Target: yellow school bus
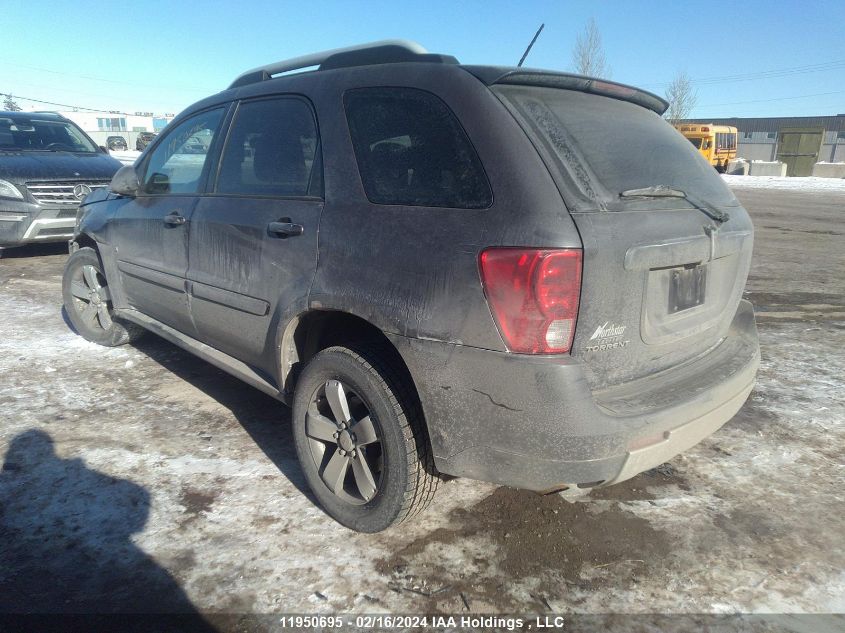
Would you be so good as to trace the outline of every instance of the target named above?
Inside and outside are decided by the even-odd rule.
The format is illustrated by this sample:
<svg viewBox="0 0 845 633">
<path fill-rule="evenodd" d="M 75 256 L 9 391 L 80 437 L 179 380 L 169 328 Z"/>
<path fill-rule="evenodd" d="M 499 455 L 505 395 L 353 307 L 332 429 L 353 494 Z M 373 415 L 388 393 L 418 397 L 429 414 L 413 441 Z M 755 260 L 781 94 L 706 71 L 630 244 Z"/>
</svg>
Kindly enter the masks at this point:
<svg viewBox="0 0 845 633">
<path fill-rule="evenodd" d="M 709 124 L 675 124 L 675 128 L 683 134 L 720 173 L 724 173 L 729 161 L 736 158 L 737 146 L 737 127 Z"/>
</svg>

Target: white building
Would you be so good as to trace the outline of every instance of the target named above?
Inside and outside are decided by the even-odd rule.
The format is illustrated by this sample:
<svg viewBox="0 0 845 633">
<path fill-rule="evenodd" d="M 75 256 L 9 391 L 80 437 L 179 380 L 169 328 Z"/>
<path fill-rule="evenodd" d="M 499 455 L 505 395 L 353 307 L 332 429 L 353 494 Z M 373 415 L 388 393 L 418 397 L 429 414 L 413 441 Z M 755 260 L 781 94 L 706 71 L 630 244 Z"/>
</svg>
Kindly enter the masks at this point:
<svg viewBox="0 0 845 633">
<path fill-rule="evenodd" d="M 104 145 L 108 136 L 122 136 L 126 141 L 129 149 L 135 149 L 135 142 L 139 132 L 159 132 L 174 118 L 174 114 L 157 115 L 146 112 L 137 112 L 133 115 L 124 113 L 85 111 L 59 111 L 60 114 L 76 123 L 100 145 Z"/>
</svg>

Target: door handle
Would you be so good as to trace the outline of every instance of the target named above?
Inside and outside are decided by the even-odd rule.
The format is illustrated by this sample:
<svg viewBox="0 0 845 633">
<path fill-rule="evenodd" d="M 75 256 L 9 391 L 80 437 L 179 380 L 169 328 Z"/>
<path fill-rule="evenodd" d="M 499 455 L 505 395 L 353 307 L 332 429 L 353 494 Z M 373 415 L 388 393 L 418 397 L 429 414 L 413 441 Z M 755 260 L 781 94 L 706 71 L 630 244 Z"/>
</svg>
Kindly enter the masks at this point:
<svg viewBox="0 0 845 633">
<path fill-rule="evenodd" d="M 186 223 L 186 218 L 177 211 L 174 211 L 169 214 L 165 216 L 163 220 L 165 224 L 172 226 L 177 226 L 182 225 Z"/>
<path fill-rule="evenodd" d="M 271 236 L 283 238 L 302 235 L 304 232 L 304 227 L 299 224 L 291 223 L 290 218 L 282 218 L 280 221 L 272 222 L 268 225 L 267 229 Z"/>
</svg>

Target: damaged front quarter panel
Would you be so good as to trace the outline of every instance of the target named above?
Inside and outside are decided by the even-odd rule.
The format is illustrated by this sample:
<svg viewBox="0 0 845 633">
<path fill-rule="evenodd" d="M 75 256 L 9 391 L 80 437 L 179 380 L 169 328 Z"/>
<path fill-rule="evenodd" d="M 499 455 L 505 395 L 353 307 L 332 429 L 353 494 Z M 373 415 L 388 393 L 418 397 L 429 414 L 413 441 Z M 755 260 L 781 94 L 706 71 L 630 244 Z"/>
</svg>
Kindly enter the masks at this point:
<svg viewBox="0 0 845 633">
<path fill-rule="evenodd" d="M 78 207 L 72 242 L 78 243 L 80 235 L 86 235 L 98 242 L 105 241 L 104 234 L 109 219 L 114 213 L 115 209 L 114 205 L 97 204 L 116 198 L 107 188 L 99 188 L 93 190 L 82 202 Z"/>
</svg>

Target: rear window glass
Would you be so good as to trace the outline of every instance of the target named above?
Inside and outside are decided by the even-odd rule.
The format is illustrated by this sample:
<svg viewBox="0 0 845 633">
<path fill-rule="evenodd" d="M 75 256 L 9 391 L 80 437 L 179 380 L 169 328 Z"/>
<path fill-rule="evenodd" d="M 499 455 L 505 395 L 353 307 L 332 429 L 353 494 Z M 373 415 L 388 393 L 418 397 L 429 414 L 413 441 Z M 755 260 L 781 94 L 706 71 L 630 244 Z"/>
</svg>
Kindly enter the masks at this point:
<svg viewBox="0 0 845 633">
<path fill-rule="evenodd" d="M 346 92 L 345 107 L 357 162 L 366 194 L 371 202 L 379 204 L 479 209 L 492 205 L 492 193 L 480 161 L 466 134 L 454 115 L 438 97 L 421 90 L 405 88 L 364 88 Z"/>
<path fill-rule="evenodd" d="M 583 162 L 611 197 L 616 198 L 625 191 L 663 185 L 717 204 L 736 205 L 735 199 L 714 169 L 686 138 L 654 112 L 626 101 L 569 90 L 521 86 L 496 86 L 493 90 L 514 107 L 528 121 L 532 135 L 539 135 L 547 148 L 556 156 L 577 183 L 591 198 L 601 194 L 589 191 L 592 184 L 583 167 Z"/>
</svg>

